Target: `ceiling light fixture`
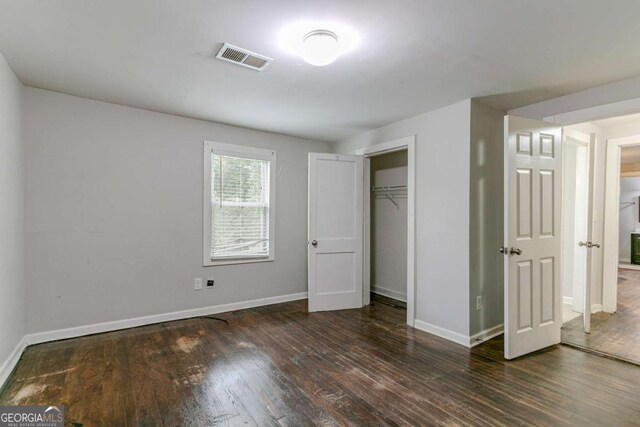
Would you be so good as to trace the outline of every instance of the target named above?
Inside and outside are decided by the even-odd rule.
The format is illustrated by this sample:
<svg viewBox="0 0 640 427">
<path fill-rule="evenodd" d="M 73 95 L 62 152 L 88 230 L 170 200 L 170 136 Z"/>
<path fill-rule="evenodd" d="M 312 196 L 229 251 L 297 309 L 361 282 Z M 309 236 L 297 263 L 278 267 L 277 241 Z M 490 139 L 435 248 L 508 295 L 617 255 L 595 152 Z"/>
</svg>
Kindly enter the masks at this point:
<svg viewBox="0 0 640 427">
<path fill-rule="evenodd" d="M 341 53 L 341 47 L 338 40 L 338 36 L 332 31 L 320 29 L 312 31 L 306 34 L 303 38 L 301 57 L 309 64 L 317 66 L 325 66 L 335 61 Z"/>
<path fill-rule="evenodd" d="M 323 22 L 301 21 L 290 24 L 281 31 L 280 42 L 281 47 L 290 54 L 300 57 L 306 62 L 315 66 L 325 66 L 334 62 L 337 58 L 354 49 L 359 43 L 359 36 L 354 30 L 345 25 L 338 22 Z"/>
</svg>

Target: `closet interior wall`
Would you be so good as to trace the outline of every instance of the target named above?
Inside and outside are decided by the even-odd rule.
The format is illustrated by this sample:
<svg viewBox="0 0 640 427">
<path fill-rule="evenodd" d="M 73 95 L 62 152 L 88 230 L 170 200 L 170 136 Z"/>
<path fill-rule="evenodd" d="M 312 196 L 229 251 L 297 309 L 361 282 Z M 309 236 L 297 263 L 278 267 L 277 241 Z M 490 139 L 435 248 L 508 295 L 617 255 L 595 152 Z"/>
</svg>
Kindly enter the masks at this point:
<svg viewBox="0 0 640 427">
<path fill-rule="evenodd" d="M 375 293 L 401 301 L 406 302 L 407 294 L 407 196 L 406 187 L 407 183 L 408 163 L 407 151 L 404 150 L 371 157 L 371 247 L 371 291 Z"/>
</svg>

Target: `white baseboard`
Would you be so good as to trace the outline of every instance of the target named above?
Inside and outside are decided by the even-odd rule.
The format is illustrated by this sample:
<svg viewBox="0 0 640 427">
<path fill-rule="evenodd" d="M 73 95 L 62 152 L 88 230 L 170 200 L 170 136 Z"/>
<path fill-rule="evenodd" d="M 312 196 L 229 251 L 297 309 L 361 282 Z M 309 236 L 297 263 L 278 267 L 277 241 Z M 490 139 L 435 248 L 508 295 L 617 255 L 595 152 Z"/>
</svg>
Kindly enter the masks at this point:
<svg viewBox="0 0 640 427">
<path fill-rule="evenodd" d="M 625 263 L 629 264 L 631 263 L 631 259 L 629 258 L 620 258 L 619 261 L 621 263 Z"/>
<path fill-rule="evenodd" d="M 400 292 L 379 286 L 375 286 L 372 284 L 370 288 L 371 292 L 390 298 L 404 302 L 407 302 L 407 297 L 406 292 Z"/>
<path fill-rule="evenodd" d="M 414 323 L 415 328 L 443 338 L 468 348 L 471 348 L 499 335 L 504 333 L 504 325 L 501 324 L 484 330 L 471 336 L 468 336 L 416 319 Z"/>
<path fill-rule="evenodd" d="M 470 341 L 468 336 L 419 320 L 417 318 L 414 322 L 414 326 L 415 328 L 443 338 L 466 347 L 470 347 L 469 346 Z"/>
<path fill-rule="evenodd" d="M 167 313 L 120 320 L 93 324 L 89 325 L 36 333 L 26 335 L 24 339 L 28 345 L 64 339 L 73 338 L 81 336 L 118 330 L 147 325 L 161 322 L 177 320 L 214 314 L 250 308 L 298 300 L 307 299 L 307 292 L 299 293 L 232 303 L 185 310 Z"/>
<path fill-rule="evenodd" d="M 591 314 L 596 313 L 602 311 L 603 309 L 601 304 L 592 304 L 591 309 Z M 573 301 L 571 297 L 563 297 L 563 304 L 566 305 L 570 305 L 573 310 Z"/>
<path fill-rule="evenodd" d="M 25 337 L 23 337 L 18 343 L 7 359 L 0 366 L 0 390 L 1 390 L 16 366 L 23 352 L 28 345 Z"/>
<path fill-rule="evenodd" d="M 504 333 L 504 324 L 500 324 L 490 328 L 486 329 L 478 333 L 471 336 L 469 342 L 469 347 L 473 347 Z"/>
</svg>

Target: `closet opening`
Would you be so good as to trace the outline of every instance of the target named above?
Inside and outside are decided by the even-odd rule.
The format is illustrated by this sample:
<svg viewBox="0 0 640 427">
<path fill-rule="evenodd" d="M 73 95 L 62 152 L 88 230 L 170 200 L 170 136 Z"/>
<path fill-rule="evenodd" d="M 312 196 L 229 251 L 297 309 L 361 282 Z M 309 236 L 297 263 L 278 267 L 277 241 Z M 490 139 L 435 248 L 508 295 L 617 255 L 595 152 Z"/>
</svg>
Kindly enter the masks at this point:
<svg viewBox="0 0 640 427">
<path fill-rule="evenodd" d="M 408 195 L 408 149 L 403 149 L 370 156 L 366 158 L 365 172 L 369 182 L 365 189 L 369 194 L 369 200 L 365 202 L 365 223 L 368 223 L 368 238 L 364 240 L 368 250 L 368 262 L 365 261 L 365 284 L 369 283 L 369 289 L 364 288 L 370 301 L 407 310 L 407 287 Z"/>
<path fill-rule="evenodd" d="M 370 305 L 373 290 L 375 298 L 385 299 L 383 303 L 388 303 L 398 306 L 406 305 L 406 325 L 414 326 L 416 315 L 416 292 L 415 269 L 416 239 L 415 228 L 416 148 L 414 135 L 356 150 L 356 154 L 364 156 L 364 171 L 363 272 L 363 305 Z"/>
</svg>

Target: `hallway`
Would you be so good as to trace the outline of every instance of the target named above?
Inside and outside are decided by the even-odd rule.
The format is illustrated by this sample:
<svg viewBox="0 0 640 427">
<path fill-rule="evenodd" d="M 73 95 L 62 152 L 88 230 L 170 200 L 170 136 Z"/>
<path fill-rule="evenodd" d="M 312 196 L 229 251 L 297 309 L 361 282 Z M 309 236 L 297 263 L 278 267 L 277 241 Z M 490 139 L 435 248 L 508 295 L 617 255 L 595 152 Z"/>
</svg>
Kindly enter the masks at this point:
<svg viewBox="0 0 640 427">
<path fill-rule="evenodd" d="M 619 269 L 618 278 L 618 311 L 613 314 L 601 312 L 593 314 L 591 318 L 591 334 L 584 333 L 583 328 L 582 318 L 578 317 L 565 324 L 562 330 L 562 339 L 563 343 L 586 348 L 594 351 L 608 354 L 640 365 L 640 271 L 629 269 Z"/>
</svg>

